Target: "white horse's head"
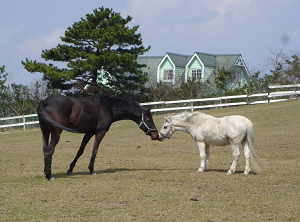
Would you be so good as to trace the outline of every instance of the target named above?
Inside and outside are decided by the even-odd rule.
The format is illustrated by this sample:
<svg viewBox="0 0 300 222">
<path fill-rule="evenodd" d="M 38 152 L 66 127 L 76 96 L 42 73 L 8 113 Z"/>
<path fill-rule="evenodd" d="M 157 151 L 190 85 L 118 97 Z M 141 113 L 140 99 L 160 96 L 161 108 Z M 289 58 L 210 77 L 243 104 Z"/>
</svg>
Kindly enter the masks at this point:
<svg viewBox="0 0 300 222">
<path fill-rule="evenodd" d="M 161 141 L 165 140 L 165 138 L 166 138 L 170 139 L 172 136 L 175 130 L 172 120 L 170 117 L 165 117 L 163 126 L 162 127 L 159 133 L 159 136 L 158 140 Z"/>
</svg>

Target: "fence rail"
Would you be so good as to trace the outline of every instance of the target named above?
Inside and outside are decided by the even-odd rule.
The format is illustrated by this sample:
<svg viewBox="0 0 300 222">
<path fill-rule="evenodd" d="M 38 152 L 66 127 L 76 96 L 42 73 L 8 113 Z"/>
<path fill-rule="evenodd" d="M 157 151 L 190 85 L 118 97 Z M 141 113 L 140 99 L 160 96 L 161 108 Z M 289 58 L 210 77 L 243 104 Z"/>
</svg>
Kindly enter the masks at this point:
<svg viewBox="0 0 300 222">
<path fill-rule="evenodd" d="M 193 111 L 199 109 L 219 108 L 233 106 L 247 105 L 278 102 L 287 100 L 294 97 L 295 99 L 300 93 L 300 83 L 295 85 L 276 85 L 268 87 L 247 95 L 226 96 L 222 97 L 210 98 L 192 99 L 188 100 L 166 101 L 151 102 L 145 103 L 141 103 L 142 106 L 155 106 L 151 111 L 152 113 L 159 112 L 177 111 L 184 110 L 189 110 Z M 24 131 L 26 129 L 26 125 L 31 125 L 40 123 L 37 121 L 26 121 L 27 118 L 33 117 L 37 117 L 37 114 L 31 114 L 29 115 L 18 116 L 10 117 L 0 118 L 0 128 L 7 128 L 19 126 L 23 126 Z M 19 123 L 13 123 L 9 124 L 1 125 L 4 121 L 15 120 L 13 119 L 18 119 Z M 272 89 L 285 89 L 287 88 L 293 88 L 293 90 L 271 92 Z M 229 100 L 244 100 L 246 101 L 225 102 Z M 194 105 L 198 103 L 211 103 L 213 104 L 198 105 Z M 287 98 L 274 99 L 277 97 L 285 97 Z M 169 105 L 176 105 L 172 107 L 165 107 Z M 181 106 L 177 106 L 177 104 L 184 104 Z M 162 108 L 158 108 L 158 106 L 162 106 Z M 264 98 L 264 100 L 261 99 Z"/>
<path fill-rule="evenodd" d="M 26 129 L 26 125 L 31 125 L 40 123 L 37 121 L 32 121 L 26 122 L 26 119 L 30 117 L 37 117 L 37 114 L 30 114 L 28 115 L 18 116 L 10 117 L 0 118 L 0 129 L 3 128 L 7 128 L 19 126 L 23 126 L 24 131 Z M 1 125 L 2 122 L 7 121 L 9 120 L 17 120 L 21 121 L 20 123 L 16 123 Z"/>
</svg>

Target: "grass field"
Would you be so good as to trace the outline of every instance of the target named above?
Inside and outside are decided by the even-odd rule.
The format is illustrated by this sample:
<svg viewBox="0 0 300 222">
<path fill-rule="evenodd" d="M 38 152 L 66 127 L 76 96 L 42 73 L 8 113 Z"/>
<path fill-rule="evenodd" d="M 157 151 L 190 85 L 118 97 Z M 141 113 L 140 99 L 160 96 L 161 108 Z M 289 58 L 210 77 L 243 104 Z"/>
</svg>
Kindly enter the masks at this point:
<svg viewBox="0 0 300 222">
<path fill-rule="evenodd" d="M 182 132 L 176 132 L 171 139 L 163 142 L 153 141 L 141 131 L 135 123 L 128 121 L 114 123 L 102 142 L 99 149 L 95 165 L 96 176 L 89 175 L 88 166 L 92 148 L 92 141 L 88 144 L 84 154 L 79 160 L 71 176 L 67 176 L 66 172 L 80 145 L 82 135 L 64 132 L 54 154 L 52 171 L 56 180 L 49 182 L 44 177 L 41 133 L 39 129 L 15 130 L 0 132 L 0 221 L 208 221 L 300 221 L 300 135 L 300 99 L 280 103 L 207 110 L 202 112 L 218 117 L 235 114 L 246 116 L 254 123 L 255 152 L 266 161 L 261 165 L 262 171 L 259 175 L 254 171 L 247 176 L 243 175 L 245 164 L 242 152 L 236 174 L 229 176 L 225 175 L 232 162 L 231 147 L 211 147 L 210 171 L 202 173 L 196 173 L 199 166 L 199 154 L 196 144 L 190 136 Z M 164 116 L 153 116 L 158 130 L 162 125 Z"/>
</svg>

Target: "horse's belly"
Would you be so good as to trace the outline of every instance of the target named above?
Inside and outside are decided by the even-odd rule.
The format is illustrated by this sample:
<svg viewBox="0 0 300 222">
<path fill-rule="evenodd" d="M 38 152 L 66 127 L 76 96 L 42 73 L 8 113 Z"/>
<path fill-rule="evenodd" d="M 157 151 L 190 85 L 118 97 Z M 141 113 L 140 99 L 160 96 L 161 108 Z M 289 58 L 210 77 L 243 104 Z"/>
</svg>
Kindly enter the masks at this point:
<svg viewBox="0 0 300 222">
<path fill-rule="evenodd" d="M 230 144 L 229 139 L 227 138 L 209 138 L 207 139 L 206 139 L 205 143 L 208 145 L 221 146 L 225 146 Z"/>
</svg>

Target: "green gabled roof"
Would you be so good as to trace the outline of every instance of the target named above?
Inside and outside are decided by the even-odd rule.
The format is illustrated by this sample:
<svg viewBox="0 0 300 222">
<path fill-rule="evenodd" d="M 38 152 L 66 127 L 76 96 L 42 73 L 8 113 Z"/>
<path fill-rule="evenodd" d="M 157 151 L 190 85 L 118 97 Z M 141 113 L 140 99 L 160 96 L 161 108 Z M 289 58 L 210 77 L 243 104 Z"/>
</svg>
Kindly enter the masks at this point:
<svg viewBox="0 0 300 222">
<path fill-rule="evenodd" d="M 232 67 L 240 56 L 242 55 L 240 54 L 212 54 L 197 52 L 195 52 L 204 65 L 204 66 L 217 67 L 215 68 L 220 67 L 218 68 L 224 67 L 228 69 L 232 68 Z M 185 67 L 192 57 L 194 55 L 185 55 L 173 53 L 167 52 L 169 53 L 166 53 L 172 61 L 176 67 Z M 148 67 L 157 67 L 162 60 L 165 56 L 138 56 L 137 61 L 140 64 L 147 64 Z"/>
<path fill-rule="evenodd" d="M 217 67 L 216 66 L 216 55 L 206 53 L 196 52 L 195 52 L 204 65 L 205 66 Z"/>
<path fill-rule="evenodd" d="M 240 54 L 212 54 L 197 52 L 195 52 L 199 58 L 203 63 L 205 66 L 218 67 L 220 68 L 223 67 L 227 69 L 233 68 L 232 67 L 240 56 L 242 55 Z"/>
<path fill-rule="evenodd" d="M 192 56 L 190 56 L 178 54 L 167 52 L 166 54 L 168 55 L 176 67 L 185 67 L 189 60 L 190 60 Z"/>
<path fill-rule="evenodd" d="M 138 64 L 146 64 L 148 68 L 149 67 L 154 67 L 156 68 L 163 58 L 163 56 L 138 56 L 137 60 Z"/>
<path fill-rule="evenodd" d="M 216 55 L 216 67 L 221 68 L 223 67 L 227 69 L 231 69 L 232 67 L 240 56 L 242 55 L 240 54 L 228 54 L 226 55 Z"/>
</svg>

